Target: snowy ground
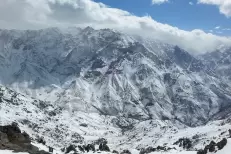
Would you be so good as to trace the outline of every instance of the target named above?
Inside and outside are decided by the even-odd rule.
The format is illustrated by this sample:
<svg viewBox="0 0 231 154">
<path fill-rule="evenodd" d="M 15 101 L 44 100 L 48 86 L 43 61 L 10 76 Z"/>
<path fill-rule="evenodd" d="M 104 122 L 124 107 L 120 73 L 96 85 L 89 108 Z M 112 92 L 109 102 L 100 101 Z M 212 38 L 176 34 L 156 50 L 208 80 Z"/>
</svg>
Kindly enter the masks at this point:
<svg viewBox="0 0 231 154">
<path fill-rule="evenodd" d="M 0 154 L 15 154 L 15 153 L 9 150 L 0 150 Z M 27 153 L 16 153 L 19 154 L 29 154 Z"/>
<path fill-rule="evenodd" d="M 56 148 L 56 153 L 60 153 L 60 149 L 75 143 L 76 140 L 78 141 L 83 140 L 83 144 L 88 144 L 100 138 L 106 138 L 108 141 L 108 145 L 112 151 L 113 150 L 121 151 L 126 149 L 130 150 L 133 154 L 140 153 L 136 150 L 131 149 L 138 149 L 145 148 L 150 146 L 154 147 L 161 146 L 173 147 L 173 143 L 177 141 L 180 138 L 184 138 L 186 137 L 192 140 L 193 144 L 193 148 L 191 150 L 201 149 L 212 141 L 218 142 L 224 138 L 229 138 L 228 130 L 231 129 L 231 120 L 228 119 L 224 120 L 210 122 L 204 126 L 193 128 L 187 127 L 178 122 L 169 121 L 167 120 L 163 121 L 159 120 L 133 121 L 127 122 L 126 119 L 121 118 L 119 123 L 132 123 L 133 127 L 127 131 L 123 131 L 117 126 L 115 124 L 114 120 L 118 120 L 118 117 L 101 115 L 96 113 L 90 113 L 78 111 L 56 110 L 54 106 L 49 105 L 44 107 L 42 102 L 31 98 L 27 98 L 22 95 L 6 89 L 2 88 L 4 97 L 0 107 L 0 112 L 1 116 L 0 121 L 0 125 L 5 125 L 14 122 L 18 122 L 21 129 L 29 134 L 34 140 L 38 136 L 44 137 L 46 141 L 46 145 Z M 175 145 L 178 151 L 172 151 L 173 154 L 193 154 L 196 152 L 178 152 L 184 150 Z M 48 147 L 37 145 L 42 150 L 48 150 Z M 55 109 L 58 114 L 53 115 L 51 114 Z M 87 126 L 82 126 L 81 124 L 85 124 Z M 225 154 L 225 150 L 224 152 L 219 154 Z M 81 143 L 76 143 L 78 145 Z"/>
</svg>

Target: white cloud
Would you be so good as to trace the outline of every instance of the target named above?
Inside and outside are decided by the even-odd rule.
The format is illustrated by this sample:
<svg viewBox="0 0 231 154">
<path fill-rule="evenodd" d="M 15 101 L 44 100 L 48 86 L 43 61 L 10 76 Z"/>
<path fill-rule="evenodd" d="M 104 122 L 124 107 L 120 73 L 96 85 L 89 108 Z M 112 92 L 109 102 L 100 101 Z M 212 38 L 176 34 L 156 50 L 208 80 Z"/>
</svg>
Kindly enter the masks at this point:
<svg viewBox="0 0 231 154">
<path fill-rule="evenodd" d="M 194 5 L 194 3 L 190 1 L 189 4 L 190 5 Z"/>
<path fill-rule="evenodd" d="M 165 3 L 170 1 L 168 0 L 152 0 L 152 4 L 154 5 L 155 4 L 162 4 Z"/>
<path fill-rule="evenodd" d="M 221 13 L 228 17 L 231 17 L 231 0 L 198 0 L 198 3 L 211 5 L 215 5 L 219 7 L 220 13 Z"/>
<path fill-rule="evenodd" d="M 222 27 L 218 26 L 213 29 L 220 29 Z"/>
<path fill-rule="evenodd" d="M 221 45 L 231 45 L 231 39 L 226 37 L 217 36 L 197 29 L 192 31 L 185 31 L 169 25 L 160 23 L 154 20 L 150 16 L 138 17 L 126 11 L 119 9 L 109 7 L 101 3 L 97 3 L 90 0 L 19 0 L 0 0 L 0 28 L 17 29 L 34 29 L 55 26 L 62 27 L 73 26 L 77 26 L 81 27 L 86 26 L 91 26 L 97 29 L 100 28 L 112 28 L 127 33 L 140 35 L 144 37 L 148 37 L 179 46 L 193 53 L 202 53 L 207 51 L 211 51 Z"/>
</svg>

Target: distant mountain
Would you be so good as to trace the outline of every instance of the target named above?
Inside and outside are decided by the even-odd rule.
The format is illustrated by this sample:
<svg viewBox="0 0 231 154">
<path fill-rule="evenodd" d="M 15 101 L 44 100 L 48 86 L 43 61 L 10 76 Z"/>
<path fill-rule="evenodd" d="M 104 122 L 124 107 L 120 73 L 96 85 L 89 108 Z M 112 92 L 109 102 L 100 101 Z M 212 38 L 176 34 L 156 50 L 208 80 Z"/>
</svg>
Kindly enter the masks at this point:
<svg viewBox="0 0 231 154">
<path fill-rule="evenodd" d="M 20 98 L 26 99 L 19 107 L 23 110 L 18 113 L 19 117 L 12 116 L 12 121 L 25 119 L 38 125 L 43 124 L 44 128 L 37 129 L 43 134 L 54 138 L 61 142 L 63 139 L 50 132 L 54 131 L 62 136 L 70 135 L 69 131 L 83 123 L 92 124 L 89 129 L 93 136 L 99 136 L 100 132 L 94 133 L 95 130 L 107 129 L 111 130 L 111 135 L 121 133 L 132 130 L 136 125 L 150 121 L 157 121 L 161 122 L 168 121 L 169 125 L 178 129 L 184 127 L 192 127 L 204 125 L 214 119 L 225 119 L 229 114 L 229 107 L 231 111 L 231 90 L 230 77 L 231 62 L 230 51 L 221 52 L 217 51 L 197 57 L 193 56 L 186 51 L 176 46 L 162 43 L 154 40 L 150 40 L 135 36 L 131 36 L 115 31 L 108 29 L 95 30 L 90 27 L 84 29 L 76 28 L 69 28 L 65 30 L 56 28 L 23 31 L 15 30 L 0 30 L 0 83 L 4 86 L 13 89 L 15 94 L 20 93 Z M 22 115 L 24 113 L 23 104 L 27 105 L 25 109 L 34 108 L 31 114 L 27 113 Z M 35 100 L 43 102 L 42 107 L 35 104 Z M 85 129 L 78 129 L 78 131 L 84 134 Z M 14 95 L 10 95 L 8 102 L 14 97 Z M 65 144 L 69 144 L 72 140 L 69 141 L 65 140 Z M 13 105 L 9 105 L 7 110 L 11 109 Z M 56 132 L 55 124 L 59 128 Z M 77 135 L 79 140 L 83 137 Z M 103 123 L 101 129 L 99 123 Z M 6 109 L 1 109 L 1 111 L 6 111 Z M 10 121 L 7 117 L 5 120 Z M 44 124 L 48 122 L 52 124 Z M 74 125 L 69 126 L 69 123 Z"/>
</svg>

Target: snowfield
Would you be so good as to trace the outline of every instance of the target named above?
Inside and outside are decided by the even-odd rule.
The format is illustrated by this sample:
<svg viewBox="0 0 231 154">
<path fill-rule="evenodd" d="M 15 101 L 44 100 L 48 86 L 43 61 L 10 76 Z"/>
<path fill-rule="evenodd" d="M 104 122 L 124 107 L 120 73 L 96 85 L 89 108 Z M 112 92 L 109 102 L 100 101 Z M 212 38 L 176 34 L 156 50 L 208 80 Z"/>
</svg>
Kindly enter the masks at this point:
<svg viewBox="0 0 231 154">
<path fill-rule="evenodd" d="M 194 151 L 183 151 L 171 150 L 173 151 L 163 152 L 153 152 L 149 154 L 195 154 L 198 152 Z M 221 150 L 216 152 L 216 154 L 230 154 L 231 146 L 231 139 L 228 139 L 228 142 L 226 146 Z M 0 154 L 16 154 L 11 151 L 7 150 L 0 150 Z M 47 147 L 37 144 L 32 144 L 38 147 L 42 150 L 48 151 Z M 139 151 L 135 150 L 130 150 L 132 154 L 139 154 Z M 59 151 L 55 151 L 52 153 L 59 154 L 63 154 L 63 153 Z M 107 152 L 101 152 L 101 154 L 110 154 Z M 94 154 L 94 152 L 88 152 L 88 154 Z M 16 153 L 19 154 L 28 154 L 26 153 Z M 213 153 L 207 153 L 210 154 L 215 154 Z"/>
<path fill-rule="evenodd" d="M 0 154 L 29 154 L 27 153 L 23 153 L 19 152 L 21 153 L 16 153 L 12 151 L 8 150 L 0 150 Z"/>
</svg>

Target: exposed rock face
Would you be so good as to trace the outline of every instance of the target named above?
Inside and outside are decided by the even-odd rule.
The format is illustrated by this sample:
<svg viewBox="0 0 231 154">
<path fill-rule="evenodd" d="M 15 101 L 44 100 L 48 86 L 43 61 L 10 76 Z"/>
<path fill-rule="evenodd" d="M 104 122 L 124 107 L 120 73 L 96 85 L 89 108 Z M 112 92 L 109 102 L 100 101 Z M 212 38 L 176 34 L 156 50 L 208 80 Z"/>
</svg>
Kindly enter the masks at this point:
<svg viewBox="0 0 231 154">
<path fill-rule="evenodd" d="M 42 144 L 45 145 L 46 145 L 46 142 L 43 137 L 38 137 L 37 140 L 37 142 Z"/>
<path fill-rule="evenodd" d="M 87 150 L 87 152 L 91 151 L 95 152 L 96 151 L 95 146 L 96 145 L 90 144 L 86 145 L 88 146 L 84 146 L 86 152 Z"/>
<path fill-rule="evenodd" d="M 174 145 L 179 145 L 179 147 L 181 147 L 185 149 L 190 149 L 192 146 L 192 141 L 188 138 L 180 138 L 179 140 L 174 143 Z"/>
<path fill-rule="evenodd" d="M 53 153 L 54 149 L 53 148 L 49 146 L 48 149 L 49 147 L 49 152 L 52 153 Z"/>
<path fill-rule="evenodd" d="M 158 151 L 156 152 L 162 151 L 166 151 L 164 152 L 169 151 L 173 149 L 177 149 L 175 147 L 173 148 L 168 147 L 164 146 L 159 146 L 156 148 L 150 146 L 150 147 L 145 148 L 140 150 L 140 154 L 148 154 L 154 152 L 155 152 Z"/>
<path fill-rule="evenodd" d="M 149 119 L 170 120 L 177 120 L 189 126 L 197 126 L 205 123 L 216 114 L 219 114 L 229 106 L 231 102 L 231 85 L 226 82 L 226 78 L 227 73 L 222 73 L 222 80 L 218 77 L 207 71 L 208 66 L 210 62 L 206 63 L 202 60 L 195 57 L 178 47 L 151 40 L 141 39 L 123 34 L 107 29 L 99 30 L 87 29 L 79 29 L 74 33 L 68 33 L 56 28 L 35 31 L 16 31 L 0 30 L 0 68 L 0 72 L 6 72 L 0 76 L 1 83 L 28 95 L 47 101 L 53 102 L 63 108 L 67 108 L 71 106 L 71 110 L 94 112 L 106 115 L 115 116 L 119 115 L 140 121 Z M 229 64 L 229 59 L 222 63 Z M 55 116 L 54 111 L 49 114 Z"/>
<path fill-rule="evenodd" d="M 223 149 L 224 147 L 224 145 L 225 147 L 227 143 L 227 139 L 225 137 L 224 139 L 217 143 L 217 146 L 219 150 Z"/>
<path fill-rule="evenodd" d="M 115 150 L 113 150 L 112 153 L 119 154 L 119 152 Z"/>
<path fill-rule="evenodd" d="M 224 148 L 225 147 L 227 143 L 227 139 L 225 138 L 222 139 L 222 140 L 217 143 L 213 141 L 212 140 L 208 146 L 207 144 L 203 150 L 200 150 L 196 153 L 199 154 L 207 154 L 209 152 L 216 152 L 216 149 L 220 150 Z"/>
<path fill-rule="evenodd" d="M 108 151 L 109 153 L 110 149 L 107 145 L 106 143 L 101 143 L 99 146 L 99 150 L 102 151 Z"/>
<path fill-rule="evenodd" d="M 98 139 L 93 143 L 97 145 L 103 144 L 107 144 L 109 142 L 104 138 L 100 138 Z"/>
<path fill-rule="evenodd" d="M 133 154 L 128 150 L 124 150 L 119 154 Z"/>
<path fill-rule="evenodd" d="M 72 152 L 70 151 L 76 152 L 77 151 L 74 145 L 71 145 L 67 147 L 65 152 L 66 154 Z"/>
<path fill-rule="evenodd" d="M 154 152 L 158 149 L 151 147 L 149 147 L 145 149 L 141 149 L 140 154 L 147 154 L 153 152 Z"/>
<path fill-rule="evenodd" d="M 3 150 L 12 150 L 16 152 L 27 152 L 31 154 L 50 154 L 47 152 L 43 151 L 39 151 L 39 149 L 31 144 L 31 140 L 29 135 L 23 131 L 23 134 L 19 128 L 16 123 L 12 123 L 11 125 L 4 126 L 0 126 L 0 149 Z"/>
</svg>

